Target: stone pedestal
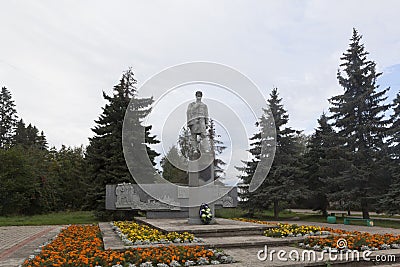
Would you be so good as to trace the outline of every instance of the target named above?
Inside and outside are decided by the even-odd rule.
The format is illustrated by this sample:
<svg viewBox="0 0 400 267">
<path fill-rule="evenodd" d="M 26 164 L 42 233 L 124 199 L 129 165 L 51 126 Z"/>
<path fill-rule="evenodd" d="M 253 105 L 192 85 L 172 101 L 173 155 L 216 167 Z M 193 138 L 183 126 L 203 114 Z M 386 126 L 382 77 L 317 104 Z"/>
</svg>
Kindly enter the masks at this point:
<svg viewBox="0 0 400 267">
<path fill-rule="evenodd" d="M 209 184 L 210 185 L 214 185 L 214 167 L 212 162 L 209 167 L 204 170 L 195 172 L 189 172 L 189 187 L 193 187 L 193 190 L 190 190 L 189 199 L 189 213 L 188 224 L 203 224 L 200 218 L 200 207 L 199 201 L 201 201 L 202 197 L 200 194 L 205 194 L 199 192 L 201 191 L 194 188 Z M 209 223 L 211 224 L 215 223 L 215 207 L 214 203 L 205 203 L 208 204 L 211 210 L 213 215 L 213 220 Z M 199 169 L 197 161 L 192 161 L 188 163 L 192 165 L 190 169 Z M 214 193 L 210 190 L 209 195 Z M 205 176 L 209 179 L 204 179 Z"/>
</svg>

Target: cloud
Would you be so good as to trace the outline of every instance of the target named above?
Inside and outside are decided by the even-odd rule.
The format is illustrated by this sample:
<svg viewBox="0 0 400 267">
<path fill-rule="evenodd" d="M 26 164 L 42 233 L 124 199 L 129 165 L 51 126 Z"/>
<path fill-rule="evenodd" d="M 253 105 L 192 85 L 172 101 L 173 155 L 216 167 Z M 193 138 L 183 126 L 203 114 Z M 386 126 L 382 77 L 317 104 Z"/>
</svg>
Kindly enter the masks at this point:
<svg viewBox="0 0 400 267">
<path fill-rule="evenodd" d="M 19 115 L 45 132 L 51 146 L 88 144 L 88 137 L 93 134 L 90 130 L 105 103 L 102 97 L 102 91 L 110 93 L 123 71 L 132 65 L 140 85 L 147 79 L 164 68 L 180 63 L 200 60 L 217 62 L 234 67 L 248 76 L 260 87 L 266 97 L 274 86 L 278 87 L 284 104 L 290 115 L 290 125 L 307 133 L 312 132 L 322 111 L 327 111 L 329 106 L 327 99 L 342 92 L 336 80 L 336 72 L 340 62 L 340 55 L 347 49 L 353 26 L 364 36 L 363 41 L 371 59 L 377 62 L 381 70 L 400 63 L 400 29 L 397 25 L 400 3 L 396 1 L 375 2 L 355 1 L 255 1 L 250 4 L 246 1 L 167 1 L 112 1 L 6 1 L 0 11 L 0 32 L 2 47 L 0 58 L 0 83 L 10 89 L 16 102 Z"/>
</svg>

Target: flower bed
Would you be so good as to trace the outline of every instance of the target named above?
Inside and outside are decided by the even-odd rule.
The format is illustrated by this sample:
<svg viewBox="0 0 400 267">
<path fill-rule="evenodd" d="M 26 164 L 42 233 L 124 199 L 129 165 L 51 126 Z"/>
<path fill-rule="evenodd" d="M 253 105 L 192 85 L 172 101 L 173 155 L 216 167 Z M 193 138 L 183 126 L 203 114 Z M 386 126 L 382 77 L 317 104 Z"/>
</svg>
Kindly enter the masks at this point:
<svg viewBox="0 0 400 267">
<path fill-rule="evenodd" d="M 284 224 L 278 223 L 278 227 L 276 228 L 269 229 L 264 232 L 265 235 L 271 237 L 298 237 L 316 235 L 326 235 L 331 233 L 327 231 L 320 227 L 316 226 L 300 225 L 300 226 L 296 224 Z"/>
<path fill-rule="evenodd" d="M 307 248 L 313 248 L 316 250 L 320 250 L 324 248 L 337 248 L 342 249 L 361 250 L 380 250 L 394 248 L 400 248 L 400 235 L 396 236 L 392 234 L 375 234 L 356 232 L 348 232 L 341 230 L 340 232 L 336 230 L 336 234 L 332 234 L 327 237 L 322 238 L 314 237 L 308 237 L 305 241 L 301 246 Z M 338 246 L 338 245 L 342 241 L 342 245 Z"/>
<path fill-rule="evenodd" d="M 328 227 L 323 227 L 307 225 L 285 224 L 278 223 L 276 228 L 269 229 L 264 232 L 265 236 L 276 237 L 292 237 L 296 236 L 301 237 L 301 236 L 306 237 L 303 243 L 299 243 L 300 247 L 308 249 L 320 250 L 333 249 L 339 249 L 361 250 L 359 251 L 369 250 L 400 249 L 400 235 L 386 234 L 376 234 L 364 233 L 356 231 L 347 231 L 340 229 L 335 229 Z M 238 218 L 237 220 L 265 224 L 269 224 L 268 222 Z"/>
<path fill-rule="evenodd" d="M 172 232 L 172 233 L 165 234 L 158 230 L 154 228 L 150 227 L 146 225 L 141 225 L 137 223 L 129 221 L 125 221 L 123 222 L 119 221 L 117 222 L 113 222 L 113 228 L 122 239 L 125 244 L 128 245 L 164 244 L 173 243 L 190 243 L 194 242 L 196 243 L 202 241 L 199 239 L 194 237 L 194 235 L 187 232 L 181 233 Z"/>
<path fill-rule="evenodd" d="M 59 266 L 63 267 L 76 266 L 87 267 L 91 266 L 138 267 L 172 267 L 211 264 L 224 263 L 229 263 L 233 261 L 232 257 L 226 255 L 221 251 L 206 249 L 201 246 L 177 246 L 173 245 L 158 247 L 138 248 L 134 248 L 123 251 L 104 250 L 99 227 L 96 225 L 73 225 L 62 230 L 58 236 L 50 243 L 42 247 L 41 252 L 37 255 L 32 255 L 23 263 L 22 267 L 45 266 Z"/>
<path fill-rule="evenodd" d="M 253 219 L 241 218 L 234 218 L 231 220 L 235 220 L 245 222 L 255 223 L 259 224 L 272 225 L 277 225 L 277 223 L 270 222 L 257 220 Z"/>
<path fill-rule="evenodd" d="M 293 224 L 286 224 L 271 222 L 257 220 L 253 219 L 239 218 L 235 218 L 232 220 L 236 220 L 246 222 L 276 226 L 276 228 L 272 228 L 265 231 L 264 234 L 270 237 L 285 237 L 306 236 L 313 235 L 330 234 L 326 230 L 320 227 L 316 226 L 309 226 Z"/>
</svg>

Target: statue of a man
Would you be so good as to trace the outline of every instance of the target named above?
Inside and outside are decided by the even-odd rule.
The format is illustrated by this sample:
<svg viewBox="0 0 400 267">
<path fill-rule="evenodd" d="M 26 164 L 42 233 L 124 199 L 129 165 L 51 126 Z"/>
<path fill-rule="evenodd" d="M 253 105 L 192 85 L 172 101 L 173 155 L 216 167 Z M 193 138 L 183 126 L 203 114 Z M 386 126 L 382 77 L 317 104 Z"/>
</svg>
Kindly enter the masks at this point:
<svg viewBox="0 0 400 267">
<path fill-rule="evenodd" d="M 198 151 L 199 150 L 199 146 L 198 135 L 201 139 L 200 141 L 206 141 L 206 129 L 208 122 L 208 110 L 207 105 L 201 102 L 202 96 L 202 92 L 198 90 L 195 94 L 196 98 L 196 101 L 189 104 L 187 111 L 187 125 L 190 131 L 190 140 L 193 147 Z M 202 147 L 206 150 L 208 150 L 208 147 Z M 201 143 L 203 144 L 207 142 L 203 142 Z"/>
</svg>

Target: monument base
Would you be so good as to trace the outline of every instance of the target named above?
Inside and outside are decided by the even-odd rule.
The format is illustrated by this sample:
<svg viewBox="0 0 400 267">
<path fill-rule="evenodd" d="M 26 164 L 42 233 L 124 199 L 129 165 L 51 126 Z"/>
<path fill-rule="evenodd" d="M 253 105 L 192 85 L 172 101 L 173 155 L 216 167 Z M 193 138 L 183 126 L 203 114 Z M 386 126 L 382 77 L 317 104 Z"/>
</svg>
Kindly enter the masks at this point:
<svg viewBox="0 0 400 267">
<path fill-rule="evenodd" d="M 189 214 L 188 215 L 188 211 L 147 211 L 146 214 L 146 218 L 151 219 L 158 219 L 156 218 L 164 219 L 183 218 L 187 218 Z"/>
<path fill-rule="evenodd" d="M 203 225 L 203 222 L 199 219 L 201 218 L 188 218 L 188 224 L 193 225 Z M 216 222 L 215 218 L 212 218 L 211 222 L 208 224 L 215 224 Z"/>
</svg>

